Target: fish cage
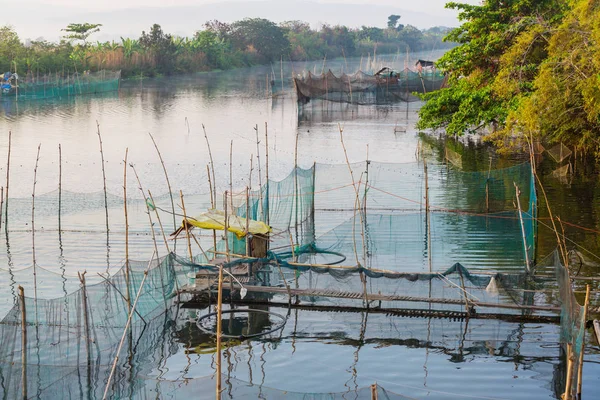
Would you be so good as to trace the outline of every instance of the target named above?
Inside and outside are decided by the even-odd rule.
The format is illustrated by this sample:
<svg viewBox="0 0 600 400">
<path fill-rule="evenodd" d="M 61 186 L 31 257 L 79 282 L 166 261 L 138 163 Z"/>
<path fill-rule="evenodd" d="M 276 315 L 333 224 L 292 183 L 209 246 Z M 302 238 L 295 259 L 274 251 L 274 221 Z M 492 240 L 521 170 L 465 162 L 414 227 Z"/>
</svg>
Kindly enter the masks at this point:
<svg viewBox="0 0 600 400">
<path fill-rule="evenodd" d="M 27 100 L 43 99 L 64 98 L 80 95 L 105 93 L 117 91 L 120 85 L 121 71 L 112 71 L 100 70 L 102 71 L 91 72 L 87 71 L 83 72 L 46 74 L 41 75 L 32 73 L 28 73 L 24 76 L 20 76 L 12 74 L 10 81 L 3 81 L 1 96 Z"/>
<path fill-rule="evenodd" d="M 560 323 L 560 337 L 577 358 L 583 348 L 584 311 L 574 298 L 567 269 L 558 255 L 536 260 L 537 202 L 534 175 L 529 162 L 498 170 L 470 172 L 424 162 L 401 164 L 368 161 L 344 165 L 315 164 L 310 168 L 296 167 L 284 180 L 267 182 L 258 189 L 229 193 L 219 201 L 214 190 L 203 200 L 187 201 L 182 215 L 171 211 L 172 201 L 169 194 L 133 200 L 112 195 L 53 192 L 37 198 L 10 200 L 9 224 L 28 220 L 34 207 L 49 231 L 58 209 L 59 228 L 50 234 L 57 238 L 63 256 L 62 238 L 82 238 L 81 222 L 107 214 L 106 231 L 98 237 L 110 244 L 108 211 L 128 205 L 125 222 L 119 221 L 110 236 L 129 224 L 153 226 L 150 233 L 138 229 L 124 235 L 148 260 L 135 262 L 126 246 L 121 269 L 108 271 L 108 259 L 124 255 L 118 245 L 105 260 L 82 262 L 78 269 L 96 272 L 76 276 L 36 265 L 0 270 L 7 285 L 2 290 L 9 307 L 0 324 L 0 382 L 8 397 L 144 398 L 157 395 L 183 397 L 199 385 L 210 386 L 212 377 L 193 378 L 166 376 L 164 364 L 178 351 L 177 343 L 198 343 L 195 351 L 212 353 L 222 350 L 213 343 L 219 272 L 225 273 L 221 292 L 228 307 L 224 332 L 234 341 L 247 341 L 258 335 L 275 344 L 284 335 L 326 336 L 329 324 L 348 327 L 352 335 L 335 338 L 343 343 L 362 343 L 367 325 L 384 331 L 390 320 L 413 321 L 416 330 L 429 323 L 430 337 L 419 339 L 441 349 L 449 347 L 447 338 L 467 335 L 455 325 L 439 330 L 434 329 L 444 321 L 471 321 L 472 326 L 488 326 L 495 321 L 514 323 Z M 315 393 L 286 392 L 246 383 L 230 378 L 224 388 L 223 397 L 308 398 Z M 382 386 L 357 385 L 352 398 L 407 398 Z M 290 328 L 291 313 L 323 313 L 322 324 Z M 211 208 L 199 217 L 190 217 L 185 209 Z M 183 315 L 182 306 L 204 310 L 192 317 Z M 396 331 L 386 334 L 382 343 L 398 343 Z M 341 393 L 324 393 L 318 398 L 347 398 Z M 356 315 L 371 315 L 369 322 L 356 323 Z M 171 224 L 183 227 L 168 239 Z M 190 336 L 190 326 L 202 328 L 195 338 Z M 33 232 L 10 232 L 14 235 L 29 235 Z M 198 234 L 198 228 L 205 228 L 206 234 Z M 214 392 L 200 395 L 213 398 Z M 451 351 L 458 358 L 462 351 Z"/>
<path fill-rule="evenodd" d="M 445 75 L 433 69 L 416 71 L 406 68 L 401 71 L 395 71 L 388 68 L 384 68 L 373 75 L 360 71 L 353 74 L 343 74 L 338 77 L 331 70 L 320 75 L 315 75 L 308 71 L 305 76 L 294 77 L 293 81 L 298 103 L 306 104 L 313 100 L 322 100 L 334 102 L 357 104 L 384 104 L 398 102 L 411 102 L 420 100 L 417 94 L 423 94 L 441 89 L 445 83 Z"/>
</svg>

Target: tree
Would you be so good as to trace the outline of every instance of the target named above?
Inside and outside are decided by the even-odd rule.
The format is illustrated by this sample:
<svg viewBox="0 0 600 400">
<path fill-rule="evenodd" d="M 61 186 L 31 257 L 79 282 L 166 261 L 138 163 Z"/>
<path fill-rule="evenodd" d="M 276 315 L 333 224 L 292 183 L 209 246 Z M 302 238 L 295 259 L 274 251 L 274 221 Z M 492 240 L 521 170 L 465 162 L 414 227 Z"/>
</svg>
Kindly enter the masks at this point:
<svg viewBox="0 0 600 400">
<path fill-rule="evenodd" d="M 170 34 L 165 34 L 159 24 L 154 24 L 148 34 L 144 30 L 138 41 L 140 47 L 152 53 L 156 64 L 156 70 L 160 73 L 169 75 L 174 72 L 175 62 L 175 57 L 177 49 Z"/>
<path fill-rule="evenodd" d="M 540 30 L 532 34 L 532 30 L 541 29 L 547 32 L 562 18 L 565 1 L 557 0 L 488 0 L 479 5 L 450 3 L 445 7 L 459 10 L 459 19 L 463 22 L 461 26 L 451 31 L 444 39 L 461 44 L 447 52 L 436 64 L 449 75 L 448 88 L 423 96 L 427 101 L 420 111 L 419 128 L 445 128 L 447 134 L 458 135 L 483 127 L 491 127 L 492 132 L 503 127 L 510 110 L 514 109 L 519 101 L 531 93 L 531 83 L 536 74 L 541 60 L 545 58 L 547 41 L 539 40 Z"/>
<path fill-rule="evenodd" d="M 260 18 L 248 18 L 231 24 L 233 45 L 240 49 L 251 53 L 255 51 L 259 56 L 261 62 L 269 62 L 279 60 L 281 56 L 289 53 L 290 44 L 284 33 L 283 29 L 271 21 Z"/>
<path fill-rule="evenodd" d="M 393 14 L 389 16 L 388 17 L 387 27 L 390 29 L 396 29 L 397 24 L 401 17 L 400 15 Z"/>
<path fill-rule="evenodd" d="M 12 70 L 13 66 L 12 64 L 23 49 L 23 47 L 17 34 L 11 26 L 2 26 L 0 29 L 0 64 L 1 72 Z"/>
<path fill-rule="evenodd" d="M 71 23 L 66 28 L 61 30 L 67 32 L 67 33 L 64 37 L 69 40 L 79 40 L 83 42 L 83 46 L 87 46 L 87 40 L 90 35 L 99 31 L 102 24 L 97 24 L 85 23 L 79 24 L 75 23 Z"/>
</svg>

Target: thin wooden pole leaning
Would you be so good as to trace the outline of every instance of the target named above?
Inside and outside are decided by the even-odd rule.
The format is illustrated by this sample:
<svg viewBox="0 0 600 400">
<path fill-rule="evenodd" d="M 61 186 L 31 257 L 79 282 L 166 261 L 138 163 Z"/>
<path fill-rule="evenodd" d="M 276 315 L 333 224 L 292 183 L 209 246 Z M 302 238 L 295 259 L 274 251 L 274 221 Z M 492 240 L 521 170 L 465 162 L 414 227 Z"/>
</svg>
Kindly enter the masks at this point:
<svg viewBox="0 0 600 400">
<path fill-rule="evenodd" d="M 39 157 L 41 146 L 41 142 L 38 146 L 36 159 L 34 171 L 34 178 L 32 194 L 32 213 L 31 211 L 32 218 L 31 222 L 32 234 L 32 257 L 33 267 L 34 289 L 34 301 L 35 309 L 36 325 L 38 321 L 37 293 L 37 267 L 35 247 L 35 192 L 37 180 L 37 172 L 39 161 Z"/>
<path fill-rule="evenodd" d="M 348 157 L 346 149 L 343 138 L 343 129 L 338 122 L 338 127 L 340 135 L 340 139 L 342 147 L 344 152 L 346 163 L 348 167 L 352 181 L 352 183 L 355 193 L 355 215 L 357 210 L 360 210 L 360 204 L 359 191 L 355 181 L 354 176 Z M 367 291 L 366 278 L 362 271 L 360 273 L 360 278 L 363 284 L 364 297 L 365 307 L 368 308 L 369 304 Z M 366 263 L 366 254 L 364 254 L 365 248 L 364 225 L 363 221 L 362 212 L 359 211 L 359 215 L 360 217 L 362 234 L 363 246 L 363 255 L 365 258 Z M 358 255 L 355 235 L 353 233 L 353 238 L 354 250 L 357 264 L 361 266 Z"/>
<path fill-rule="evenodd" d="M 581 399 L 582 387 L 583 369 L 583 365 L 585 349 L 585 327 L 584 327 L 582 341 L 578 363 L 577 380 L 577 398 Z M 589 303 L 590 289 L 589 283 L 586 287 L 586 294 L 583 313 L 583 320 L 584 326 L 587 322 L 587 316 Z"/>
<path fill-rule="evenodd" d="M 187 244 L 188 248 L 188 253 L 190 260 L 190 262 L 193 262 L 193 255 L 191 247 L 190 236 L 190 234 L 187 221 L 187 215 L 184 202 L 183 193 L 181 189 L 180 191 L 180 200 L 181 202 L 184 215 L 184 219 L 183 223 L 185 228 Z"/>
<path fill-rule="evenodd" d="M 213 193 L 212 191 L 213 186 L 211 180 L 211 176 L 209 168 L 209 165 L 207 165 L 207 173 L 209 186 L 210 194 L 211 209 L 216 209 L 215 200 L 213 197 Z M 216 251 L 217 244 L 216 235 L 216 230 L 212 229 L 213 237 L 213 247 Z"/>
<path fill-rule="evenodd" d="M 167 238 L 162 224 L 158 210 L 155 206 L 153 207 L 155 212 L 155 213 L 163 239 L 164 245 L 165 243 L 166 250 L 168 254 L 172 251 L 170 251 L 170 247 L 168 244 Z M 152 195 L 150 190 L 148 190 L 148 194 L 151 202 L 154 205 L 156 204 L 155 203 Z"/>
<path fill-rule="evenodd" d="M 518 186 L 513 182 L 515 188 L 519 217 L 522 236 L 523 245 L 525 258 L 526 262 L 526 272 L 529 273 L 531 272 L 531 266 L 529 256 L 526 236 L 522 210 L 520 200 L 520 190 Z"/>
<path fill-rule="evenodd" d="M 8 143 L 7 162 L 5 193 L 5 231 L 8 236 L 8 220 L 9 212 L 8 214 L 9 208 L 9 192 L 10 170 L 11 148 L 11 141 L 12 133 L 13 132 L 9 131 Z"/>
<path fill-rule="evenodd" d="M 123 204 L 124 204 L 125 233 L 125 272 L 126 294 L 126 299 L 128 306 L 128 310 L 131 311 L 130 279 L 129 249 L 129 228 L 128 219 L 127 196 L 127 168 L 128 148 L 126 148 L 124 162 L 123 192 L 124 196 Z"/>
<path fill-rule="evenodd" d="M 101 135 L 98 121 L 96 121 L 97 127 L 97 134 L 99 139 L 99 143 L 101 158 L 101 163 L 103 178 L 104 203 L 105 203 L 106 226 L 106 231 L 109 232 L 109 223 L 108 204 L 107 197 L 106 178 L 104 162 L 103 148 Z"/>
<path fill-rule="evenodd" d="M 110 385 L 119 359 L 119 355 L 132 319 L 133 313 L 136 307 L 149 271 L 151 265 L 154 258 L 157 254 L 155 250 L 152 256 L 145 271 L 144 272 L 144 276 L 140 284 L 136 297 L 132 306 L 132 310 L 130 310 L 126 324 L 118 347 L 116 353 L 115 358 L 112 365 L 111 371 L 106 384 L 103 396 L 103 400 L 107 398 Z"/>
<path fill-rule="evenodd" d="M 22 399 L 28 399 L 27 382 L 27 330 L 26 307 L 24 289 L 20 284 L 18 287 L 21 312 L 21 328 L 22 361 L 21 359 L 22 367 L 21 365 L 22 371 L 21 377 L 22 389 Z"/>
<path fill-rule="evenodd" d="M 169 192 L 172 209 L 173 223 L 173 229 L 175 230 L 177 229 L 177 225 L 175 217 L 175 211 L 173 195 L 166 167 L 163 159 L 159 149 L 153 135 L 149 133 L 150 138 L 151 138 L 158 155 L 160 161 L 164 172 Z M 189 132 L 189 124 L 188 126 L 188 134 Z M 187 116 L 186 119 L 187 122 Z"/>
<path fill-rule="evenodd" d="M 214 163 L 210 146 L 210 144 L 204 124 L 202 124 L 202 126 L 209 154 L 210 162 L 212 173 L 212 186 L 213 190 L 212 197 L 212 202 L 215 206 L 217 201 L 216 192 L 216 183 L 215 172 Z"/>
</svg>

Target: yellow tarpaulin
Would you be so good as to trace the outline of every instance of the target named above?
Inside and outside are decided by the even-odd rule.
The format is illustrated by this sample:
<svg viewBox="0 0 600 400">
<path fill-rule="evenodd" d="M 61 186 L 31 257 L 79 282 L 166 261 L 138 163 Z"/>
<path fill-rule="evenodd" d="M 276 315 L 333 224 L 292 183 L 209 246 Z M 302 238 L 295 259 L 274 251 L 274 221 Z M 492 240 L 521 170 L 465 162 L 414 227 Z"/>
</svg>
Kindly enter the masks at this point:
<svg viewBox="0 0 600 400">
<path fill-rule="evenodd" d="M 202 229 L 217 230 L 224 230 L 225 220 L 225 215 L 223 211 L 213 209 L 192 218 L 190 217 L 183 220 L 182 225 L 183 227 L 186 222 L 191 225 Z M 233 232 L 239 238 L 243 238 L 246 234 L 246 218 L 235 216 L 237 215 L 228 215 L 228 231 Z M 261 234 L 265 235 L 271 232 L 271 228 L 261 221 L 249 220 L 248 223 L 248 231 L 252 234 Z"/>
</svg>

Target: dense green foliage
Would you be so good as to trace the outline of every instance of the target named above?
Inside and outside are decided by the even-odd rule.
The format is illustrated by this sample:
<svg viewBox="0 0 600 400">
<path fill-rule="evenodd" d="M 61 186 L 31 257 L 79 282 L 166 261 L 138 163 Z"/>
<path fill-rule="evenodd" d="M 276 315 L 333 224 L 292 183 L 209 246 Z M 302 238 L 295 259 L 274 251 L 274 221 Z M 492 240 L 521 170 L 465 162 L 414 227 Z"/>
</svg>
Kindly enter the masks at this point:
<svg viewBox="0 0 600 400">
<path fill-rule="evenodd" d="M 143 32 L 138 39 L 122 38 L 120 42 L 89 43 L 90 36 L 101 28 L 100 24 L 70 24 L 64 30 L 65 36 L 58 44 L 44 41 L 23 43 L 11 27 L 0 27 L 0 70 L 34 74 L 47 72 L 106 69 L 121 69 L 124 76 L 169 74 L 241 67 L 278 61 L 282 59 L 295 61 L 368 55 L 448 48 L 454 44 L 441 41 L 449 29 L 438 27 L 422 31 L 410 25 L 399 24 L 400 15 L 390 15 L 385 28 L 369 27 L 354 29 L 343 26 L 324 25 L 317 31 L 301 21 L 291 21 L 278 24 L 265 19 L 257 18 L 246 19 L 229 24 L 217 21 L 210 21 L 192 37 L 178 37 L 165 33 L 158 24 L 153 25 L 148 33 Z"/>
<path fill-rule="evenodd" d="M 424 96 L 427 102 L 420 112 L 419 129 L 444 128 L 449 135 L 460 135 L 481 129 L 490 133 L 487 137 L 501 147 L 510 148 L 516 145 L 520 146 L 532 139 L 552 143 L 561 142 L 579 149 L 598 153 L 600 130 L 600 61 L 600 2 L 596 0 L 487 0 L 480 5 L 449 3 L 447 7 L 459 10 L 462 25 L 451 32 L 446 39 L 460 43 L 441 58 L 437 65 L 449 74 L 448 88 Z"/>
</svg>

